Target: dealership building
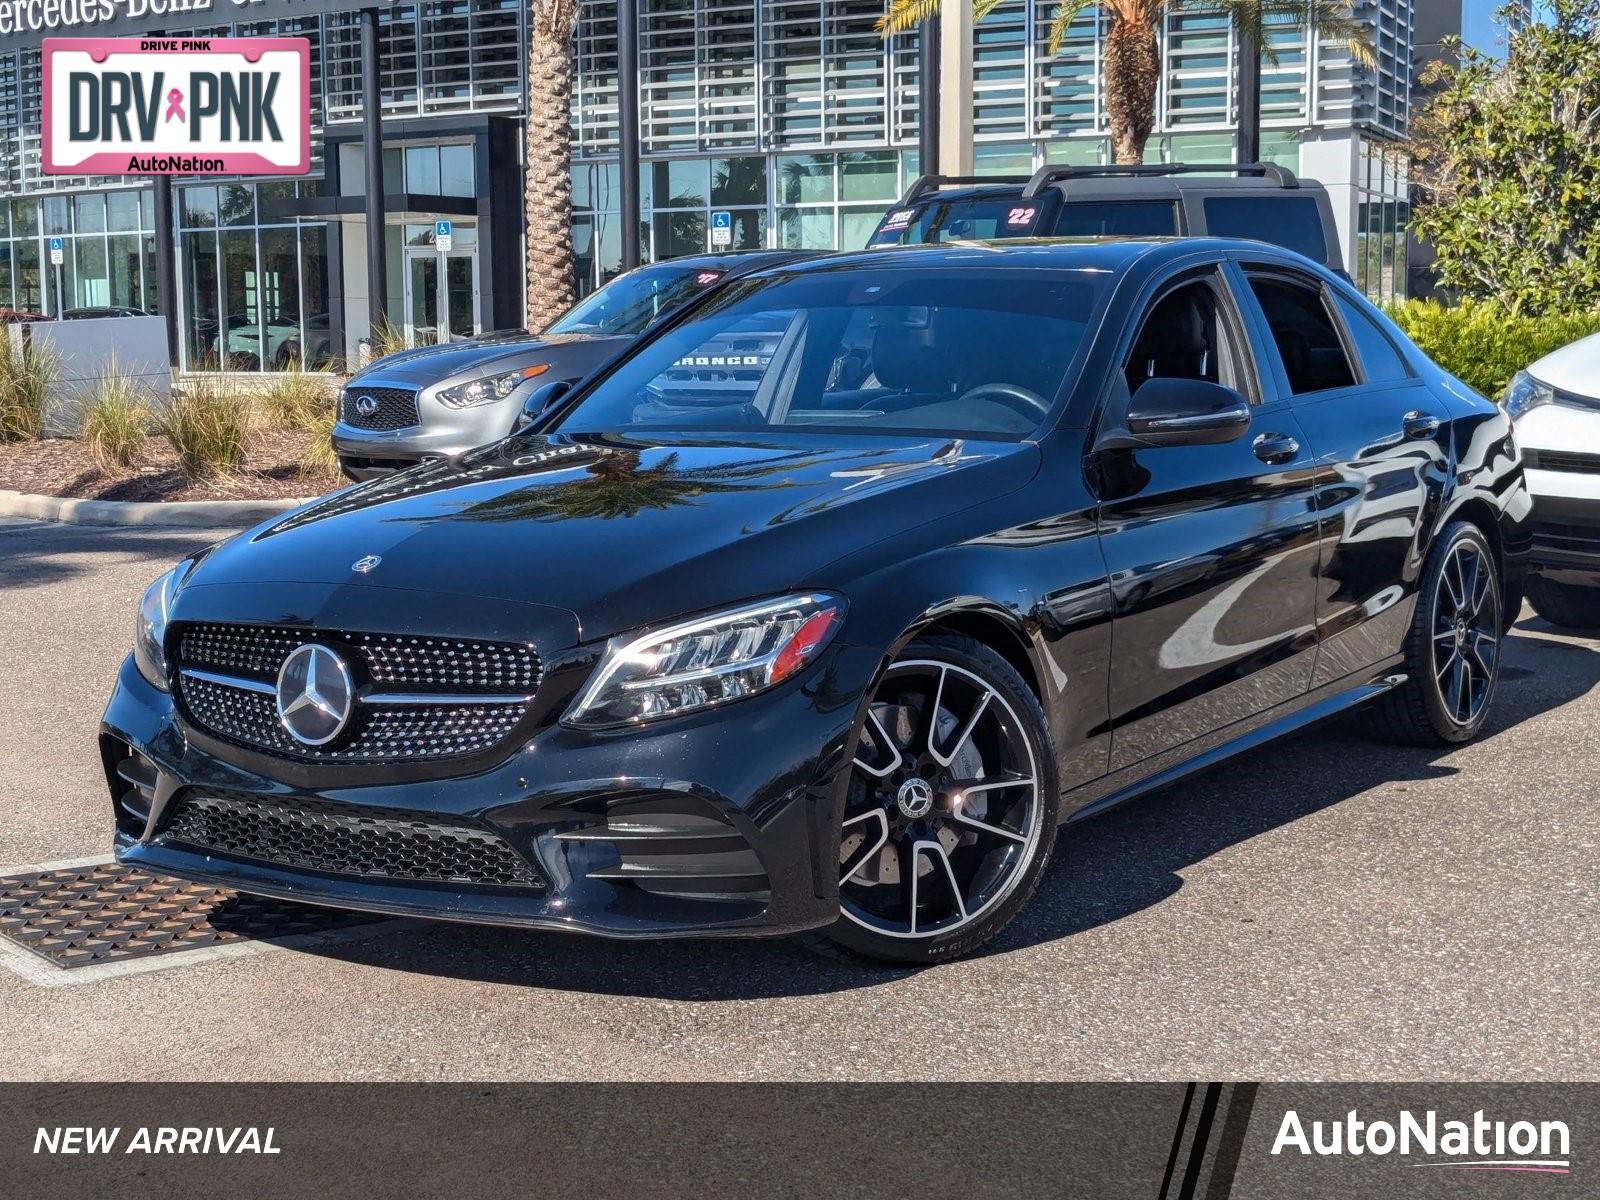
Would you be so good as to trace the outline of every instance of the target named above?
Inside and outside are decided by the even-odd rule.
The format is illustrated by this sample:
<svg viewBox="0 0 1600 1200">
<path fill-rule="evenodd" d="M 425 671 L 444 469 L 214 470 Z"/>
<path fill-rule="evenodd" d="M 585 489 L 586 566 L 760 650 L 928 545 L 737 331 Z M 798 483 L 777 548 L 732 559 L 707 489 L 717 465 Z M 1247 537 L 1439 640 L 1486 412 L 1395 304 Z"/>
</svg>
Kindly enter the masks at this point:
<svg viewBox="0 0 1600 1200">
<path fill-rule="evenodd" d="M 0 31 L 0 306 L 58 314 L 70 309 L 121 306 L 172 313 L 182 368 L 274 369 L 295 361 L 350 357 L 370 330 L 365 113 L 382 104 L 383 247 L 389 321 L 417 340 L 520 325 L 523 305 L 521 151 L 529 18 L 524 0 L 429 0 L 377 9 L 378 96 L 362 85 L 362 7 L 329 0 L 166 0 L 39 0 L 55 6 L 56 28 Z M 889 203 L 918 175 L 918 37 L 875 34 L 883 0 L 639 0 L 640 241 L 647 260 L 706 250 L 712 210 L 731 211 L 735 247 L 860 247 Z M 311 45 L 312 170 L 305 178 L 178 178 L 170 205 L 158 204 L 150 179 L 62 177 L 41 171 L 41 40 L 47 34 L 109 36 L 158 32 L 188 36 L 304 36 Z M 1356 14 L 1370 26 L 1377 67 L 1355 65 L 1344 48 L 1284 31 L 1274 36 L 1277 62 L 1263 67 L 1263 155 L 1329 187 L 1351 276 L 1374 298 L 1391 299 L 1405 289 L 1408 163 L 1403 149 L 1420 57 L 1459 22 L 1460 0 L 1358 0 Z M 1054 0 L 1006 0 L 973 31 L 973 124 L 979 173 L 1018 174 L 1050 162 L 1101 163 L 1110 158 L 1101 84 L 1102 18 L 1090 8 L 1055 57 L 1045 45 Z M 610 278 L 621 260 L 617 154 L 617 0 L 584 0 L 574 48 L 574 243 L 584 289 Z M 1225 18 L 1186 9 L 1165 16 L 1157 129 L 1146 158 L 1214 162 L 1234 158 L 1233 38 Z M 448 252 L 434 241 L 438 221 L 451 222 Z M 93 12 L 101 19 L 80 28 L 61 18 Z"/>
</svg>

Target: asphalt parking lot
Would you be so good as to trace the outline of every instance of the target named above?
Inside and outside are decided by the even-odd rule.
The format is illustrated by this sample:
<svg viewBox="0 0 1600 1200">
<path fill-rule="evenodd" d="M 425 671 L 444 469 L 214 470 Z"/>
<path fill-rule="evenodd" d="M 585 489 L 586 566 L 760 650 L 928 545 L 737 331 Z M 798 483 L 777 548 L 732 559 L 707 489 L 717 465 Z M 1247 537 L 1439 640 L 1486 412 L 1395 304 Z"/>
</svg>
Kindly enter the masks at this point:
<svg viewBox="0 0 1600 1200">
<path fill-rule="evenodd" d="M 921 972 L 860 970 L 821 960 L 784 941 L 617 944 L 557 935 L 409 923 L 320 948 L 192 960 L 161 971 L 48 989 L 0 968 L 0 1078 L 11 1079 L 1464 1079 L 1572 1080 L 1600 1078 L 1600 832 L 1600 640 L 1560 635 L 1526 611 L 1507 645 L 1506 675 L 1487 736 L 1450 754 L 1371 745 L 1342 726 L 1321 729 L 1067 830 L 1032 905 L 986 956 Z M 110 826 L 93 736 L 143 585 L 207 534 L 0 523 L 0 867 L 104 854 Z"/>
</svg>

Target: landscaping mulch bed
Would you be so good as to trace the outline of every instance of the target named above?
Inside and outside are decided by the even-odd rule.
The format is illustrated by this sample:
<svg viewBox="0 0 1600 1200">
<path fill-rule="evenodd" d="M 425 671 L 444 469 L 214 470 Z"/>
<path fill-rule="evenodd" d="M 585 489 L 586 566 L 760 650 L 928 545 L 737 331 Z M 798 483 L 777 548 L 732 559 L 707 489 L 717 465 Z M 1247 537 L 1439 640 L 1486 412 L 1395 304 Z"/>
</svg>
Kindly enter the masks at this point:
<svg viewBox="0 0 1600 1200">
<path fill-rule="evenodd" d="M 175 453 L 164 437 L 148 436 L 136 465 L 109 473 L 100 471 L 82 443 L 74 439 L 56 438 L 0 444 L 0 489 L 68 498 L 125 501 L 258 500 L 316 496 L 342 483 L 336 472 L 302 474 L 299 461 L 313 435 L 301 430 L 270 429 L 254 432 L 243 468 L 233 474 L 201 481 L 187 479 L 178 468 Z"/>
</svg>

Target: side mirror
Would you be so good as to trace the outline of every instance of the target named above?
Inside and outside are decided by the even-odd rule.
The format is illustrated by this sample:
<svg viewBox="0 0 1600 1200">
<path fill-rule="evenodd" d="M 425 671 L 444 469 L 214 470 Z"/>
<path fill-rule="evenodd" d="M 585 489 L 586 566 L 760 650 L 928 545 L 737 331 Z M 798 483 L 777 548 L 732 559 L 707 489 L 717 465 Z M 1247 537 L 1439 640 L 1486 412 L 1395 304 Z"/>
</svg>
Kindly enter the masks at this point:
<svg viewBox="0 0 1600 1200">
<path fill-rule="evenodd" d="M 551 408 L 563 396 L 570 390 L 572 385 L 570 381 L 560 380 L 549 382 L 540 386 L 530 393 L 524 401 L 514 431 L 519 432 L 531 426 Z"/>
<path fill-rule="evenodd" d="M 1178 378 L 1153 378 L 1141 384 L 1129 403 L 1124 428 L 1113 432 L 1100 442 L 1101 449 L 1224 444 L 1237 440 L 1251 427 L 1251 409 L 1246 399 L 1234 389 L 1201 380 Z"/>
</svg>

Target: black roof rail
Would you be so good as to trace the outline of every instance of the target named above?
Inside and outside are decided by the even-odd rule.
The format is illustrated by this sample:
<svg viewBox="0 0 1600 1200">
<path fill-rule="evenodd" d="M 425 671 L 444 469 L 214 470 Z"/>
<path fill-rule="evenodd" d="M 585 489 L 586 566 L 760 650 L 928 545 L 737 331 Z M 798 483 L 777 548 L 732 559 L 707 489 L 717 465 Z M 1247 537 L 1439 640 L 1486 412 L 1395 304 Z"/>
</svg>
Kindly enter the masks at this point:
<svg viewBox="0 0 1600 1200">
<path fill-rule="evenodd" d="M 898 202 L 897 207 L 907 206 L 924 196 L 935 192 L 945 187 L 976 186 L 991 184 L 1008 185 L 1029 183 L 1030 177 L 1017 175 L 962 176 L 922 175 L 917 178 Z"/>
<path fill-rule="evenodd" d="M 1076 178 L 1111 177 L 1158 177 L 1182 174 L 1219 173 L 1260 176 L 1279 188 L 1292 189 L 1300 186 L 1297 177 L 1290 171 L 1274 163 L 1257 162 L 1237 164 L 1200 164 L 1180 163 L 1160 164 L 1048 165 L 1041 168 L 1029 179 L 1023 193 L 1023 198 L 1031 198 L 1053 183 Z"/>
</svg>

